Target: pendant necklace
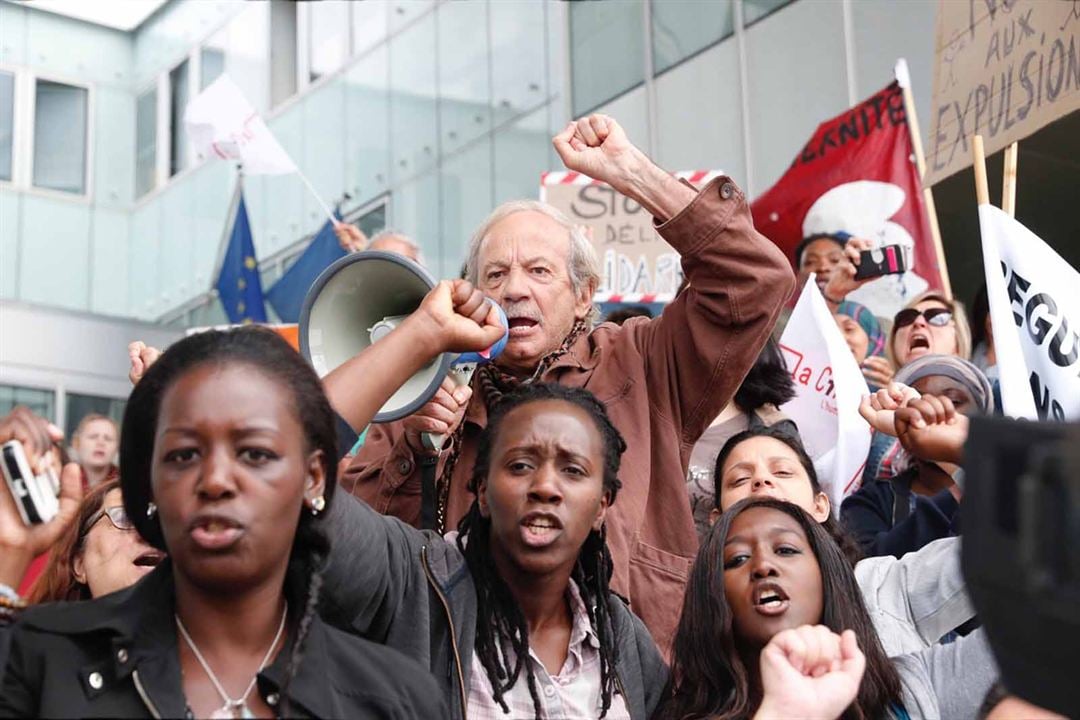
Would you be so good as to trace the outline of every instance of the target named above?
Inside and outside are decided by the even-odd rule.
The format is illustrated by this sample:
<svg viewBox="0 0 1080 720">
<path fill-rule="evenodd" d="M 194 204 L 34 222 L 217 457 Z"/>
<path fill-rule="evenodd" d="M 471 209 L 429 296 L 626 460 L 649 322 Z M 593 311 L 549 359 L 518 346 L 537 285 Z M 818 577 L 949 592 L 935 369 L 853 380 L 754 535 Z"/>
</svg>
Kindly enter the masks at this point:
<svg viewBox="0 0 1080 720">
<path fill-rule="evenodd" d="M 229 696 L 204 658 L 180 619 L 178 614 L 174 614 L 179 631 L 224 702 L 223 706 L 211 713 L 209 717 L 214 720 L 220 720 L 236 718 L 255 718 L 246 704 L 246 699 L 256 684 L 258 675 L 266 666 L 282 635 L 285 625 L 288 607 L 287 602 L 277 632 L 258 669 L 246 689 L 238 699 L 234 699 Z"/>
</svg>

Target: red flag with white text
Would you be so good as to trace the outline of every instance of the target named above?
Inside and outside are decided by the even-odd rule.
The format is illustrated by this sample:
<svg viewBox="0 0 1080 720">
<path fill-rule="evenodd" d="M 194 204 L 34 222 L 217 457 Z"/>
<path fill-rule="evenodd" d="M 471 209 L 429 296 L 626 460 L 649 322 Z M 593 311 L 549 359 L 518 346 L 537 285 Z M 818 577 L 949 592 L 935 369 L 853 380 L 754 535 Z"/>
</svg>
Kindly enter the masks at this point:
<svg viewBox="0 0 1080 720">
<path fill-rule="evenodd" d="M 896 80 L 876 94 L 838 116 L 822 123 L 779 181 L 751 204 L 755 227 L 779 246 L 794 264 L 794 249 L 803 238 L 816 233 L 844 232 L 873 241 L 875 246 L 902 244 L 910 248 L 911 271 L 901 276 L 887 276 L 866 285 L 848 297 L 869 306 L 877 315 L 890 316 L 913 296 L 926 289 L 943 287 L 914 156 L 901 87 Z"/>
</svg>

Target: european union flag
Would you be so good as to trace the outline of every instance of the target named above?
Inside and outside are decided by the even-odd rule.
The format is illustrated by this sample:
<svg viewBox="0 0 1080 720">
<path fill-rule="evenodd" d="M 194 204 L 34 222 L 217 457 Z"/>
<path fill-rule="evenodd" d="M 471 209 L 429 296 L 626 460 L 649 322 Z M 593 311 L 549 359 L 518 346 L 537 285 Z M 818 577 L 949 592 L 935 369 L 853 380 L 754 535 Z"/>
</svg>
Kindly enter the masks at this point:
<svg viewBox="0 0 1080 720">
<path fill-rule="evenodd" d="M 305 250 L 267 293 L 267 299 L 283 322 L 292 323 L 298 322 L 306 294 L 320 273 L 334 262 L 347 254 L 341 247 L 331 224 L 327 221 Z"/>
<path fill-rule="evenodd" d="M 233 226 L 216 285 L 223 307 L 231 323 L 267 322 L 260 278 L 246 206 L 241 193 L 238 204 Z"/>
</svg>

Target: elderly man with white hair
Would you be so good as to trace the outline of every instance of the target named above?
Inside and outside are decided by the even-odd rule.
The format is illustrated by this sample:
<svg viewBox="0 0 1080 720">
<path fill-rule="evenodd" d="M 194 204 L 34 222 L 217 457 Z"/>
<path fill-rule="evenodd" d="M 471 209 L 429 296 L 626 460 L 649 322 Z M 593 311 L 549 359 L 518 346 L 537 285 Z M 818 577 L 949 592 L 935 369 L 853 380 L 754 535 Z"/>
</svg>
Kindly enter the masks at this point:
<svg viewBox="0 0 1080 720">
<path fill-rule="evenodd" d="M 628 443 L 621 467 L 622 491 L 607 516 L 607 539 L 615 565 L 611 588 L 628 599 L 664 652 L 668 652 L 697 538 L 685 487 L 686 466 L 694 443 L 733 395 L 758 354 L 795 282 L 783 253 L 754 230 L 746 199 L 729 177 L 718 178 L 698 191 L 659 168 L 628 140 L 622 128 L 610 117 L 596 114 L 568 125 L 552 142 L 567 168 L 607 183 L 654 215 L 656 230 L 679 252 L 689 285 L 656 319 L 634 318 L 620 327 L 606 322 L 593 330 L 593 295 L 599 280 L 599 263 L 589 240 L 560 211 L 537 201 L 515 201 L 499 206 L 476 231 L 468 248 L 466 277 L 502 306 L 509 320 L 509 343 L 496 362 L 479 368 L 469 388 L 446 384 L 426 407 L 402 421 L 371 427 L 365 444 L 342 479 L 342 485 L 381 512 L 420 526 L 423 482 L 434 482 L 436 526 L 440 531 L 452 530 L 473 501 L 467 487 L 474 465 L 478 438 L 494 402 L 515 385 L 539 380 L 583 387 L 595 393 Z M 421 440 L 422 433 L 443 433 L 450 437 L 442 451 L 429 451 Z M 347 397 L 337 396 L 334 404 L 349 421 Z"/>
</svg>

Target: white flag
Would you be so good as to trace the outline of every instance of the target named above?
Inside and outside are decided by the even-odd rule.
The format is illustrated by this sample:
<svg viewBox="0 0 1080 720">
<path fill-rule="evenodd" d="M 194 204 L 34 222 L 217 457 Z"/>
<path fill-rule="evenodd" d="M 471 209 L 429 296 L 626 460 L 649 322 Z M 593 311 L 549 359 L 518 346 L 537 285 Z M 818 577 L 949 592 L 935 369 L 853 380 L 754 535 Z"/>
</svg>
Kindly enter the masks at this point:
<svg viewBox="0 0 1080 720">
<path fill-rule="evenodd" d="M 1080 421 L 1080 274 L 1043 241 L 1021 224 L 996 207 L 981 204 L 979 214 L 984 264 L 1003 410 L 1006 415 L 1032 419 Z"/>
<path fill-rule="evenodd" d="M 232 80 L 223 74 L 188 104 L 184 117 L 186 131 L 198 154 L 203 157 L 218 157 L 238 160 L 243 163 L 244 172 L 248 174 L 285 174 L 298 171 L 296 165 L 277 141 L 265 123 Z"/>
<path fill-rule="evenodd" d="M 782 407 L 783 412 L 795 421 L 805 446 L 813 461 L 821 484 L 829 498 L 834 514 L 838 515 L 842 499 L 859 488 L 870 445 L 872 431 L 858 411 L 861 399 L 869 390 L 861 371 L 812 277 L 805 284 L 780 341 L 781 349 L 796 386 L 797 396 Z"/>
</svg>

